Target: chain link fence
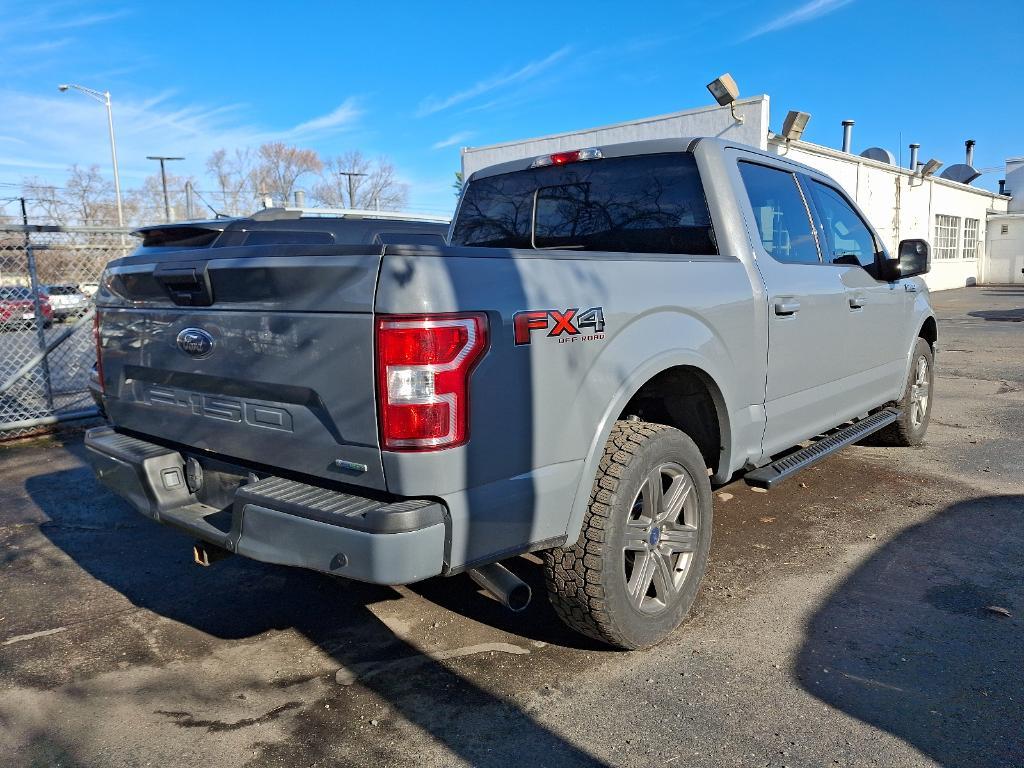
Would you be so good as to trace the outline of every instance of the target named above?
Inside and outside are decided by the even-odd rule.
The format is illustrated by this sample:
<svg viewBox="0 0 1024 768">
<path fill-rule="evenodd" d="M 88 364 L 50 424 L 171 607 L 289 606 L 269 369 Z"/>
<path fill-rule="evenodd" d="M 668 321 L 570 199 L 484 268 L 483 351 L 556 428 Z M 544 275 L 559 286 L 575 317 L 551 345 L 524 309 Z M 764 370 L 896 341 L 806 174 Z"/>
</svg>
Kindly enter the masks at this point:
<svg viewBox="0 0 1024 768">
<path fill-rule="evenodd" d="M 95 361 L 95 350 L 92 331 L 93 299 L 105 264 L 128 253 L 135 247 L 135 240 L 126 230 L 42 225 L 0 225 L 0 441 L 44 431 L 59 423 L 97 414 L 88 388 Z"/>
</svg>

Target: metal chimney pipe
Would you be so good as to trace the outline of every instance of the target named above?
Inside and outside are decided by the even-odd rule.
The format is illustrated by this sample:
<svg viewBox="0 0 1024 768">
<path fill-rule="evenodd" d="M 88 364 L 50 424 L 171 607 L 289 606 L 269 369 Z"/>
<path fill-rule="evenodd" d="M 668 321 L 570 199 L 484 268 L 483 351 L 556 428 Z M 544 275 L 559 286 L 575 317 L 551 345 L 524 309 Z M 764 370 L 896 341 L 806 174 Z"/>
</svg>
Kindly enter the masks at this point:
<svg viewBox="0 0 1024 768">
<path fill-rule="evenodd" d="M 851 153 L 852 139 L 852 128 L 855 123 L 855 121 L 851 119 L 842 120 L 843 131 L 842 152 Z"/>
<path fill-rule="evenodd" d="M 305 208 L 305 192 L 302 190 L 294 190 L 294 203 L 295 207 L 301 208 Z"/>
<path fill-rule="evenodd" d="M 1001 178 L 998 182 L 998 195 L 1005 195 L 1005 186 L 1006 180 Z"/>
<path fill-rule="evenodd" d="M 910 151 L 909 168 L 912 172 L 917 172 L 918 162 L 918 152 L 920 148 L 920 144 L 912 143 L 909 146 Z"/>
<path fill-rule="evenodd" d="M 965 140 L 965 161 L 968 166 L 973 166 L 974 153 L 974 149 L 976 142 L 972 139 Z"/>
</svg>

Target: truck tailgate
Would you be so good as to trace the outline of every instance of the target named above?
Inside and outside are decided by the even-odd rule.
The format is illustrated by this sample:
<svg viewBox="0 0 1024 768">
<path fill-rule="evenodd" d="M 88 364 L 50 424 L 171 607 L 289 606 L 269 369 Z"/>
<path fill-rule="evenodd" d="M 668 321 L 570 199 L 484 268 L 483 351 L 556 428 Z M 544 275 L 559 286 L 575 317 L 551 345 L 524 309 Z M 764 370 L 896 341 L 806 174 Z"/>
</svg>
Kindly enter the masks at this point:
<svg viewBox="0 0 1024 768">
<path fill-rule="evenodd" d="M 237 460 L 281 468 L 378 489 L 384 489 L 376 419 L 373 356 L 373 299 L 381 255 L 371 246 L 270 246 L 214 249 L 197 261 L 195 251 L 127 258 L 111 264 L 99 298 L 101 351 L 108 415 L 121 428 Z"/>
</svg>

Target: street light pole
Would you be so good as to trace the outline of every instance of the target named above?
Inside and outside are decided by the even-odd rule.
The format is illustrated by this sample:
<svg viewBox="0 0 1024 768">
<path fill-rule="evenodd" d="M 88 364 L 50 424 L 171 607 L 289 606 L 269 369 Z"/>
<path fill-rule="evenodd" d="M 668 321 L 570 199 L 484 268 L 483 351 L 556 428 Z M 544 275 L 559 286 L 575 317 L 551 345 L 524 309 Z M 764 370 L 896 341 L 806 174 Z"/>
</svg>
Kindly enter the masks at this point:
<svg viewBox="0 0 1024 768">
<path fill-rule="evenodd" d="M 339 175 L 347 177 L 349 192 L 349 208 L 354 209 L 356 208 L 354 195 L 355 195 L 355 177 L 364 177 L 368 175 L 367 173 L 351 172 L 339 171 Z"/>
<path fill-rule="evenodd" d="M 57 89 L 62 92 L 66 92 L 70 89 L 75 89 L 87 95 L 104 104 L 107 112 L 115 190 L 119 227 L 124 228 L 124 220 L 122 200 L 116 151 L 116 146 L 112 116 L 111 95 L 109 91 L 100 92 L 96 90 L 75 84 L 60 84 Z"/>
<path fill-rule="evenodd" d="M 171 222 L 165 167 L 165 161 L 172 161 L 183 160 L 186 158 L 180 157 L 158 156 L 147 156 L 147 159 L 159 161 L 162 183 L 166 224 Z"/>
</svg>

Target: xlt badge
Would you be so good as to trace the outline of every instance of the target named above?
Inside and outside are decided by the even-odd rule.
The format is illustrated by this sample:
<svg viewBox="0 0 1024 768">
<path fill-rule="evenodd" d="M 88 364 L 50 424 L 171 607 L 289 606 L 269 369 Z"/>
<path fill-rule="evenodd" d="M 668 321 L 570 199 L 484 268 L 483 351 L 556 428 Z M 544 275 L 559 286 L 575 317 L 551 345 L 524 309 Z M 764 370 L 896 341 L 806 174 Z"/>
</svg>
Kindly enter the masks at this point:
<svg viewBox="0 0 1024 768">
<path fill-rule="evenodd" d="M 212 353 L 214 346 L 214 338 L 206 331 L 199 328 L 185 328 L 177 335 L 177 346 L 184 352 L 194 358 L 200 359 L 207 357 Z"/>
</svg>

